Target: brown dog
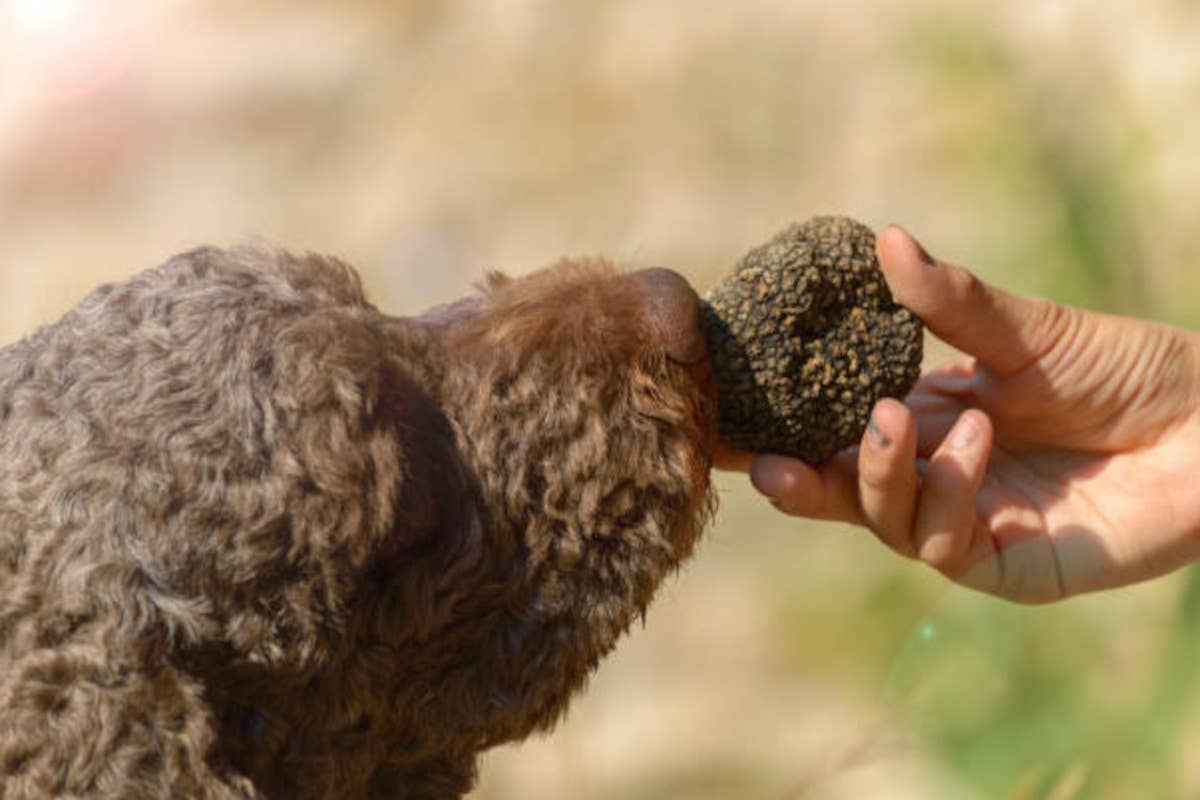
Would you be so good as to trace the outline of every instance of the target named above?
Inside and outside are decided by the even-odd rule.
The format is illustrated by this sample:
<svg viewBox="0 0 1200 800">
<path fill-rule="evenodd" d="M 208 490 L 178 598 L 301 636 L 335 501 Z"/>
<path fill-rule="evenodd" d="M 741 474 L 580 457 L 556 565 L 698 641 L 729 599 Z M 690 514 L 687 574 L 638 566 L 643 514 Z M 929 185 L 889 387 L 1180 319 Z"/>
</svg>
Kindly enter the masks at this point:
<svg viewBox="0 0 1200 800">
<path fill-rule="evenodd" d="M 448 798 L 470 790 L 479 751 L 553 725 L 587 677 L 691 549 L 712 508 L 708 483 L 715 405 L 694 294 L 681 277 L 662 269 L 622 275 L 603 263 L 567 263 L 520 280 L 491 276 L 479 295 L 414 319 L 389 318 L 365 302 L 354 270 L 334 260 L 258 249 L 201 249 L 92 295 L 60 321 L 0 353 L 0 798 Z"/>
</svg>

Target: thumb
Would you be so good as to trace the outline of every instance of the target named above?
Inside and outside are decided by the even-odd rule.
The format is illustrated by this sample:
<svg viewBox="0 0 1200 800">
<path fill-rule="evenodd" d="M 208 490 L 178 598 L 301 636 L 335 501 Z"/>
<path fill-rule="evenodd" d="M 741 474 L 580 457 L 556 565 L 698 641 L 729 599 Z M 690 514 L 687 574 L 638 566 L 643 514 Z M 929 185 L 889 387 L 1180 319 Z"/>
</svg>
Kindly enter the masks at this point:
<svg viewBox="0 0 1200 800">
<path fill-rule="evenodd" d="M 912 310 L 938 338 L 974 357 L 993 373 L 1003 377 L 1018 371 L 1039 357 L 1046 348 L 1047 328 L 1056 307 L 1049 301 L 1012 295 L 982 281 L 967 270 L 935 260 L 902 228 L 891 226 L 880 233 L 876 245 L 877 254 L 887 282 L 897 302 Z"/>
</svg>

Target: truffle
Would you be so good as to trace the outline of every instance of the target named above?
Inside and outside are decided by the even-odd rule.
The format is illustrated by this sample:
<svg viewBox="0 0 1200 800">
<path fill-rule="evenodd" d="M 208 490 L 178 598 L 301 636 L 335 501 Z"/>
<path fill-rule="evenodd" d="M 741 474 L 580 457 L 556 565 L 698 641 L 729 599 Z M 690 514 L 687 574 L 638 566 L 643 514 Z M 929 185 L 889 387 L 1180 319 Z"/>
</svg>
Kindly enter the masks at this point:
<svg viewBox="0 0 1200 800">
<path fill-rule="evenodd" d="M 819 217 L 791 226 L 744 256 L 726 279 L 703 297 L 702 318 L 718 392 L 720 435 L 725 442 L 748 451 L 786 454 L 817 464 L 860 439 L 876 400 L 886 396 L 904 397 L 919 375 L 922 352 L 922 326 L 918 318 L 893 300 L 875 257 L 875 235 L 865 225 L 844 217 Z"/>
</svg>

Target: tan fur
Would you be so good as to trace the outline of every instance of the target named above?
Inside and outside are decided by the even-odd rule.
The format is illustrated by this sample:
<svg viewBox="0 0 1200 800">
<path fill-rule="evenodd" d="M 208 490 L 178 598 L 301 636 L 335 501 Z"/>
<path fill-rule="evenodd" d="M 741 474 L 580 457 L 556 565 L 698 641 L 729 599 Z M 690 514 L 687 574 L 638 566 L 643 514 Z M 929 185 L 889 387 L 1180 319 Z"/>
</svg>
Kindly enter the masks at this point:
<svg viewBox="0 0 1200 800">
<path fill-rule="evenodd" d="M 99 289 L 63 319 L 0 353 L 0 797 L 456 798 L 472 786 L 477 752 L 553 725 L 601 658 L 646 607 L 660 582 L 688 555 L 712 508 L 708 480 L 711 404 L 686 370 L 668 360 L 647 334 L 633 283 L 602 263 L 568 263 L 517 281 L 494 276 L 474 299 L 418 320 L 386 317 L 366 302 L 354 270 L 334 260 L 258 249 L 192 251 L 123 284 Z"/>
</svg>

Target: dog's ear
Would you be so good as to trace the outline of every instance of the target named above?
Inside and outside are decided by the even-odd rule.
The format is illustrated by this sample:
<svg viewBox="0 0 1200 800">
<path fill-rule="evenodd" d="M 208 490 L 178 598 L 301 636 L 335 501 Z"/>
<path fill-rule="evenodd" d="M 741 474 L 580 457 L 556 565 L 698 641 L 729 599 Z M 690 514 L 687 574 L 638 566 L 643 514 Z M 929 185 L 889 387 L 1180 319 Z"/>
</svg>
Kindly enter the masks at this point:
<svg viewBox="0 0 1200 800">
<path fill-rule="evenodd" d="M 436 638 L 462 613 L 460 604 L 472 598 L 479 608 L 488 609 L 502 587 L 495 582 L 480 582 L 492 561 L 512 560 L 512 543 L 491 537 L 476 478 L 460 451 L 453 426 L 438 403 L 424 389 L 400 374 L 386 397 L 391 406 L 400 454 L 397 493 L 386 500 L 391 506 L 390 533 L 366 567 L 367 584 L 360 586 L 359 602 L 371 620 L 363 627 L 383 651 L 401 653 Z M 390 666 L 379 675 L 380 682 L 390 679 Z"/>
<path fill-rule="evenodd" d="M 333 307 L 318 310 L 298 319 L 280 333 L 273 347 L 274 381 L 265 394 L 280 427 L 280 459 L 299 461 L 295 465 L 318 490 L 361 518 L 362 538 L 395 539 L 411 545 L 442 524 L 442 517 L 464 500 L 465 480 L 454 442 L 454 433 L 436 398 L 412 376 L 429 368 L 427 353 L 402 346 L 401 341 L 376 323 L 372 314 L 356 309 Z"/>
</svg>

